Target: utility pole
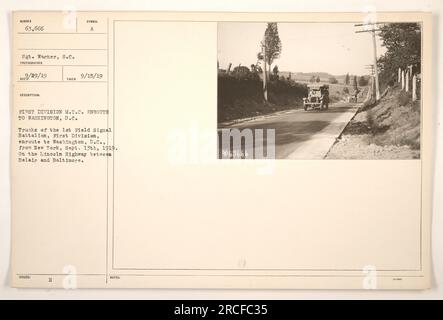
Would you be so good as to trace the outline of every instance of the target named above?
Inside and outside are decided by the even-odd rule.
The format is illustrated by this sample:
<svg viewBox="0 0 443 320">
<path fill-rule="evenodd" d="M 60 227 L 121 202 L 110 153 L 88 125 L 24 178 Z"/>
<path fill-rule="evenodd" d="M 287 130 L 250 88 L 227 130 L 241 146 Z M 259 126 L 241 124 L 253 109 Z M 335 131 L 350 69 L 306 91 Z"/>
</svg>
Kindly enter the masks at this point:
<svg viewBox="0 0 443 320">
<path fill-rule="evenodd" d="M 267 67 L 266 62 L 266 50 L 265 37 L 263 38 L 262 47 L 263 65 L 262 72 L 263 70 L 263 92 L 265 101 L 268 101 L 267 90 L 267 76 L 266 71 Z"/>
<path fill-rule="evenodd" d="M 366 69 L 370 71 L 370 75 L 373 77 L 375 75 L 374 66 L 373 64 L 369 64 L 371 65 L 366 65 L 365 68 Z"/>
<path fill-rule="evenodd" d="M 377 102 L 380 98 L 379 83 L 378 74 L 377 59 L 376 40 L 376 36 L 375 32 L 380 30 L 374 28 L 376 24 L 377 23 L 368 23 L 364 24 L 355 24 L 355 26 L 372 26 L 372 28 L 368 30 L 359 30 L 355 33 L 371 32 L 372 34 L 373 45 L 374 59 L 375 82 L 376 97 Z"/>
<path fill-rule="evenodd" d="M 376 100 L 377 102 L 380 98 L 379 83 L 378 74 L 377 59 L 376 42 L 375 29 L 373 24 L 372 33 L 373 42 L 374 58 L 374 64 L 375 78 L 376 96 Z"/>
<path fill-rule="evenodd" d="M 365 68 L 370 71 L 371 79 L 371 88 L 370 90 L 371 94 L 371 98 L 374 94 L 375 86 L 375 82 L 374 77 L 375 79 L 375 74 L 374 65 L 372 64 L 368 65 L 366 65 Z"/>
</svg>

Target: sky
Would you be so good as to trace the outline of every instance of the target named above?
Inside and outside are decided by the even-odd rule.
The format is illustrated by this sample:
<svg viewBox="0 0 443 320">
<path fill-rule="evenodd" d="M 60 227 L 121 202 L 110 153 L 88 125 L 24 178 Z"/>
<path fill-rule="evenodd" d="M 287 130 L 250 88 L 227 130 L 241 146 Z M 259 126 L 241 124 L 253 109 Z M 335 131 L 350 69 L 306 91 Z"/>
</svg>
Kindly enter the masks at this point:
<svg viewBox="0 0 443 320">
<path fill-rule="evenodd" d="M 351 74 L 360 75 L 369 74 L 365 66 L 374 63 L 373 46 L 371 33 L 355 33 L 356 29 L 361 31 L 362 27 L 355 27 L 353 23 L 278 23 L 278 30 L 282 45 L 282 50 L 280 58 L 274 61 L 273 66 L 277 64 L 280 71 L 301 72 L 325 72 L 335 75 Z M 248 67 L 256 61 L 257 54 L 260 50 L 260 42 L 263 38 L 267 23 L 224 22 L 218 24 L 218 60 L 221 68 L 226 69 L 230 61 L 235 66 L 240 64 Z M 377 57 L 386 52 L 377 36 Z"/>
</svg>

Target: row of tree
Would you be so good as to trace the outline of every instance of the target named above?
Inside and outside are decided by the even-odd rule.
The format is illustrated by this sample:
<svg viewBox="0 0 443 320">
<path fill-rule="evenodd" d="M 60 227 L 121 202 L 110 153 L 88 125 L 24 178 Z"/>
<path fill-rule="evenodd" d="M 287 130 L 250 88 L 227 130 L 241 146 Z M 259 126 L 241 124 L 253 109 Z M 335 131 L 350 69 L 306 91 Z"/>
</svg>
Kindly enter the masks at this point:
<svg viewBox="0 0 443 320">
<path fill-rule="evenodd" d="M 380 71 L 379 76 L 382 83 L 393 83 L 398 76 L 398 69 L 404 70 L 411 68 L 411 74 L 420 74 L 421 70 L 421 26 L 417 23 L 390 23 L 379 26 L 380 33 L 379 34 L 383 45 L 386 49 L 386 53 L 378 59 L 377 64 Z"/>
<path fill-rule="evenodd" d="M 355 86 L 358 84 L 358 86 L 364 86 L 368 85 L 369 81 L 369 78 L 364 76 L 357 77 L 355 74 L 352 78 L 352 85 Z M 349 85 L 351 84 L 351 76 L 347 73 L 344 80 L 344 84 Z"/>
<path fill-rule="evenodd" d="M 263 71 L 260 65 L 252 64 L 249 68 L 245 66 L 240 65 L 233 68 L 231 73 L 238 76 L 242 78 L 246 78 L 250 74 L 258 78 L 261 73 Z M 352 79 L 352 85 L 355 87 L 361 86 L 360 87 L 368 85 L 369 80 L 368 77 L 362 76 L 358 77 L 354 75 Z M 279 75 L 280 72 L 277 64 L 272 69 L 272 73 L 267 77 L 271 80 L 282 78 Z M 317 83 L 321 82 L 320 76 L 311 75 L 309 82 L 313 83 Z M 328 82 L 332 84 L 336 84 L 339 82 L 336 78 L 332 76 L 333 77 L 329 77 Z M 344 84 L 350 85 L 350 78 L 348 73 Z M 287 77 L 287 80 L 292 80 L 292 75 L 290 72 Z"/>
</svg>

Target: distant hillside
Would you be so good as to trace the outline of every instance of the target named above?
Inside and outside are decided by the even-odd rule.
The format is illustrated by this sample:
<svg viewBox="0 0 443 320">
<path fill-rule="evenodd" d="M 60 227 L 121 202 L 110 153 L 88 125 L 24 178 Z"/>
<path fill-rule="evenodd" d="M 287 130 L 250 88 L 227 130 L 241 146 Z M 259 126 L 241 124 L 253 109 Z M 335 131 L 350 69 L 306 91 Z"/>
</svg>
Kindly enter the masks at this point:
<svg viewBox="0 0 443 320">
<path fill-rule="evenodd" d="M 300 77 L 305 77 L 320 76 L 320 78 L 326 78 L 331 77 L 334 75 L 324 72 L 311 72 L 305 73 L 301 72 L 297 72 L 296 75 Z"/>
<path fill-rule="evenodd" d="M 329 78 L 334 77 L 337 79 L 340 84 L 343 84 L 345 80 L 346 75 L 333 75 L 326 72 L 296 72 L 283 71 L 279 72 L 279 75 L 287 78 L 291 72 L 291 78 L 295 80 L 304 81 L 309 81 L 312 77 L 312 76 L 316 77 L 319 76 L 322 83 L 323 82 L 329 82 Z M 351 82 L 354 75 L 350 75 Z"/>
</svg>

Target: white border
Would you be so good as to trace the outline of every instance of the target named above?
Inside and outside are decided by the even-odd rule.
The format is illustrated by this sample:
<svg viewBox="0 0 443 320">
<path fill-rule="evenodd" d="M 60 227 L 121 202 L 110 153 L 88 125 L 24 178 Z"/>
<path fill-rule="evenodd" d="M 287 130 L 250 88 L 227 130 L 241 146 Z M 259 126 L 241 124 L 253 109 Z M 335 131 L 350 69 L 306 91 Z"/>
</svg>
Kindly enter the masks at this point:
<svg viewBox="0 0 443 320">
<path fill-rule="evenodd" d="M 2 67 L 0 82 L 0 178 L 0 250 L 0 299 L 60 299 L 67 298 L 78 299 L 103 298 L 164 299 L 330 299 L 390 299 L 394 298 L 415 299 L 443 299 L 443 216 L 443 198 L 435 196 L 433 200 L 432 233 L 433 281 L 431 290 L 423 291 L 373 291 L 281 290 L 164 290 L 147 289 L 131 290 L 105 289 L 95 290 L 66 290 L 14 289 L 10 288 L 9 252 L 10 242 L 10 201 L 9 184 L 10 94 L 10 11 L 15 10 L 107 10 L 144 10 L 167 11 L 214 11 L 313 12 L 317 11 L 356 12 L 374 9 L 378 11 L 433 11 L 433 68 L 435 72 L 433 76 L 433 101 L 436 112 L 434 119 L 437 125 L 435 130 L 434 195 L 441 195 L 443 191 L 443 175 L 442 142 L 437 138 L 443 136 L 443 130 L 440 125 L 443 115 L 439 110 L 442 106 L 442 99 L 438 97 L 438 92 L 443 92 L 443 83 L 440 78 L 443 73 L 443 68 L 436 57 L 443 51 L 442 43 L 438 41 L 443 30 L 440 17 L 443 12 L 443 2 L 439 0 L 377 0 L 356 2 L 352 0 L 311 0 L 307 1 L 275 0 L 271 2 L 254 0 L 239 1 L 233 0 L 214 0 L 209 2 L 202 0 L 190 0 L 185 2 L 177 0 L 166 0 L 155 3 L 144 3 L 134 0 L 119 1 L 115 0 L 100 0 L 93 3 L 89 0 L 59 0 L 52 5 L 48 2 L 39 3 L 28 0 L 2 0 L 0 4 L 0 34 L 1 44 L 0 59 Z"/>
</svg>

